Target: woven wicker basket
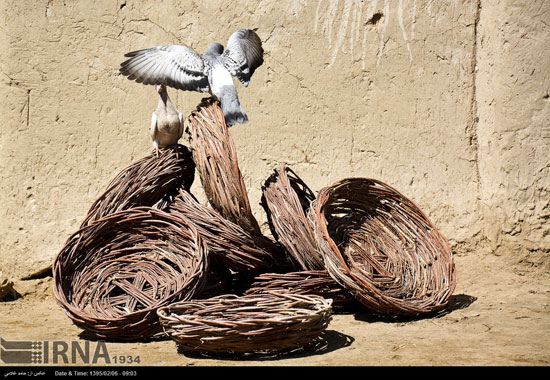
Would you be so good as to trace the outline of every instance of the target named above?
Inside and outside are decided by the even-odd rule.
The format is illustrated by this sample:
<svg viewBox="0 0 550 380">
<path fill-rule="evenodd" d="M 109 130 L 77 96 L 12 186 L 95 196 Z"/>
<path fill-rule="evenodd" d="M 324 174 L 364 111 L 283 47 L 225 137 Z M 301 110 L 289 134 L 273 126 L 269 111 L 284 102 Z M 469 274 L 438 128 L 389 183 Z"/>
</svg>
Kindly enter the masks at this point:
<svg viewBox="0 0 550 380">
<path fill-rule="evenodd" d="M 299 295 L 282 292 L 271 292 L 254 295 L 237 296 L 233 295 L 224 295 L 207 299 L 176 303 L 159 309 L 158 315 L 165 332 L 185 351 L 196 354 L 223 355 L 271 354 L 300 349 L 312 342 L 324 331 L 330 322 L 332 313 L 331 300 L 311 295 Z"/>
<path fill-rule="evenodd" d="M 281 273 L 264 273 L 255 277 L 252 283 L 244 294 L 259 294 L 271 291 L 288 292 L 295 294 L 316 295 L 333 300 L 332 305 L 333 309 L 349 309 L 357 306 L 357 302 L 352 295 L 332 278 L 327 270 L 305 271 Z"/>
<path fill-rule="evenodd" d="M 167 210 L 176 216 L 189 219 L 196 227 L 201 237 L 205 240 L 212 257 L 233 271 L 243 273 L 255 274 L 268 271 L 279 271 L 283 272 L 295 268 L 296 265 L 283 249 L 269 239 L 260 234 L 253 233 L 230 221 L 221 216 L 218 212 L 200 204 L 191 194 L 185 191 L 181 191 Z"/>
<path fill-rule="evenodd" d="M 176 195 L 180 188 L 189 190 L 194 180 L 195 166 L 190 151 L 184 146 L 178 145 L 165 148 L 159 150 L 159 158 L 153 153 L 131 164 L 116 175 L 103 193 L 91 206 L 86 217 L 81 226 L 85 226 L 99 219 L 115 212 L 135 207 L 148 206 L 159 208 L 163 208 L 170 203 L 170 197 Z"/>
<path fill-rule="evenodd" d="M 256 234 L 261 234 L 260 228 L 251 210 L 246 187 L 239 168 L 235 146 L 225 122 L 225 118 L 218 101 L 213 98 L 205 98 L 187 120 L 186 129 L 194 159 L 206 195 L 212 207 L 224 217 L 245 229 Z"/>
<path fill-rule="evenodd" d="M 268 221 L 272 234 L 280 244 L 284 246 L 299 264 L 302 270 L 321 270 L 325 268 L 322 256 L 315 239 L 315 234 L 307 215 L 311 203 L 315 198 L 314 194 L 300 178 L 289 167 L 284 167 L 274 172 L 267 180 L 262 188 L 262 205 L 268 217 Z"/>
<path fill-rule="evenodd" d="M 178 301 L 190 299 L 200 290 L 206 279 L 207 264 L 206 247 L 192 224 L 184 223 L 181 219 L 160 210 L 148 207 L 143 207 L 117 212 L 84 227 L 72 235 L 56 258 L 53 265 L 54 289 L 55 298 L 75 324 L 97 337 L 112 340 L 135 340 L 153 337 L 162 331 L 156 313 L 157 308 Z"/>
<path fill-rule="evenodd" d="M 374 179 L 349 178 L 321 190 L 312 207 L 310 215 L 315 227 L 317 241 L 324 254 L 327 269 L 333 278 L 346 288 L 363 304 L 380 313 L 415 316 L 438 311 L 446 305 L 456 285 L 455 267 L 448 242 L 414 203 L 388 185 Z"/>
</svg>

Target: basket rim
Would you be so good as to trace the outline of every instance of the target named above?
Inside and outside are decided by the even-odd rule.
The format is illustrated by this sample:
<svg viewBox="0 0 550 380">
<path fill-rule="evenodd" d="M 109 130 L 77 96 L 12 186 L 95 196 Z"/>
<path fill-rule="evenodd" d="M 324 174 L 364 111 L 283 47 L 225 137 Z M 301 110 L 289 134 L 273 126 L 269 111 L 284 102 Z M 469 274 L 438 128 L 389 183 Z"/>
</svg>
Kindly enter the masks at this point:
<svg viewBox="0 0 550 380">
<path fill-rule="evenodd" d="M 316 307 L 312 314 L 329 311 L 332 309 L 332 299 L 323 297 L 318 295 L 309 295 L 286 292 L 286 291 L 269 290 L 258 294 L 247 294 L 241 295 L 233 294 L 224 294 L 206 299 L 192 299 L 188 301 L 177 302 L 157 309 L 157 315 L 161 318 L 166 318 L 172 315 L 177 315 L 173 311 L 184 309 L 189 306 L 198 306 L 210 304 L 218 304 L 220 310 L 225 309 L 227 314 L 223 317 L 209 320 L 207 315 L 200 315 L 201 321 L 208 325 L 208 321 L 216 321 L 223 320 L 232 310 L 235 304 L 253 304 L 255 300 L 265 300 L 265 298 L 300 301 L 305 301 Z M 255 312 L 258 309 L 245 309 L 239 311 L 239 313 L 246 314 Z M 263 326 L 270 319 L 255 318 L 259 323 L 260 319 Z M 185 314 L 185 318 L 192 318 L 194 314 Z M 276 311 L 270 314 L 268 309 L 266 314 L 277 315 Z M 250 323 L 244 317 L 242 323 Z M 275 322 L 284 322 L 284 319 L 280 319 Z"/>
</svg>

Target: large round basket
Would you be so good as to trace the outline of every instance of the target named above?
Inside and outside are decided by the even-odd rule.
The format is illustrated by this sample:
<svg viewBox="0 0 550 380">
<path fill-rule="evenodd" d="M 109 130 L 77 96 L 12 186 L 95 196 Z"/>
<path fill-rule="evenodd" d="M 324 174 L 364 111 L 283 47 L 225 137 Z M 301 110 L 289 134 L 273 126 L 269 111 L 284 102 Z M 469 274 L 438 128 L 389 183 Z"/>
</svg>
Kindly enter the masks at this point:
<svg viewBox="0 0 550 380">
<path fill-rule="evenodd" d="M 163 208 L 170 203 L 170 197 L 176 195 L 180 189 L 189 189 L 193 183 L 195 171 L 195 165 L 190 151 L 182 144 L 168 147 L 159 150 L 159 157 L 155 152 L 134 162 L 119 172 L 111 181 L 105 190 L 91 206 L 81 226 L 85 226 L 112 213 L 134 207 L 147 206 L 159 208 Z"/>
<path fill-rule="evenodd" d="M 261 231 L 251 209 L 245 184 L 239 168 L 236 149 L 232 138 L 225 123 L 225 117 L 218 101 L 213 97 L 203 99 L 194 112 L 188 117 L 186 131 L 189 136 L 189 142 L 200 179 L 209 202 L 222 216 L 249 231 L 260 235 Z"/>
<path fill-rule="evenodd" d="M 225 218 L 216 211 L 201 204 L 188 192 L 182 190 L 167 209 L 171 213 L 181 218 L 188 218 L 196 227 L 201 237 L 205 240 L 213 260 L 219 262 L 230 270 L 243 274 L 248 273 L 252 275 L 268 271 L 287 271 L 296 265 L 284 249 L 269 239 L 260 234 L 256 234 Z"/>
<path fill-rule="evenodd" d="M 299 264 L 302 270 L 324 270 L 323 258 L 317 245 L 313 229 L 307 215 L 311 203 L 315 198 L 313 193 L 294 171 L 287 167 L 283 168 L 274 172 L 267 180 L 262 188 L 262 205 L 267 215 L 270 228 L 273 235 L 280 244 L 284 246 L 287 250 Z"/>
<path fill-rule="evenodd" d="M 148 206 L 117 212 L 84 227 L 71 236 L 54 261 L 53 268 L 55 298 L 75 324 L 99 338 L 113 340 L 136 340 L 150 338 L 162 332 L 156 312 L 159 307 L 178 301 L 190 299 L 204 284 L 207 265 L 206 247 L 193 225 L 162 211 Z"/>
<path fill-rule="evenodd" d="M 207 299 L 176 303 L 159 309 L 158 314 L 165 331 L 180 347 L 184 351 L 192 353 L 219 356 L 280 353 L 303 348 L 318 338 L 328 325 L 332 316 L 331 300 L 312 295 L 300 295 L 283 292 L 270 292 L 261 294 L 240 296 L 232 295 L 224 295 Z"/>
<path fill-rule="evenodd" d="M 446 305 L 456 285 L 455 267 L 448 242 L 414 203 L 388 185 L 374 179 L 350 178 L 338 182 L 321 190 L 312 207 L 310 216 L 315 226 L 316 238 L 325 258 L 326 267 L 332 277 L 351 292 L 360 302 L 377 312 L 398 315 L 416 316 L 440 310 Z"/>
<path fill-rule="evenodd" d="M 348 309 L 357 306 L 357 302 L 353 296 L 344 288 L 334 280 L 326 270 L 312 270 L 310 271 L 304 271 L 281 273 L 263 273 L 256 276 L 250 286 L 245 292 L 245 294 L 258 294 L 272 291 L 287 292 L 295 294 L 316 295 L 333 300 L 332 305 L 333 309 Z"/>
</svg>

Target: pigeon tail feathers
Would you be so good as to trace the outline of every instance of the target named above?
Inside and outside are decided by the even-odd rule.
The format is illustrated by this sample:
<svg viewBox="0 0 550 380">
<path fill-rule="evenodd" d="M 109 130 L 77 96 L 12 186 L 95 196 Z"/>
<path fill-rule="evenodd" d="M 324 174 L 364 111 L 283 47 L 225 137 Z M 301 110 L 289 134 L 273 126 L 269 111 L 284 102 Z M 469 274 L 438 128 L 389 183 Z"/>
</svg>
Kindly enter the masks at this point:
<svg viewBox="0 0 550 380">
<path fill-rule="evenodd" d="M 239 102 L 238 98 L 231 94 L 227 93 L 222 95 L 220 101 L 222 110 L 224 114 L 227 127 L 230 127 L 238 123 L 244 124 L 248 122 L 248 118 L 245 112 Z"/>
</svg>

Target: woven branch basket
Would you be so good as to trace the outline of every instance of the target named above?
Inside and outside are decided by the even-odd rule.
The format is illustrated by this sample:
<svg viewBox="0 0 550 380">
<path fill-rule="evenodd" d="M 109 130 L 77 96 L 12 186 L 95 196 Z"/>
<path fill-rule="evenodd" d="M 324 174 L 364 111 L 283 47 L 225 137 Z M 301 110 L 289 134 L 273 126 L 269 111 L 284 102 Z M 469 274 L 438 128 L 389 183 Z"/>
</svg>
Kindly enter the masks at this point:
<svg viewBox="0 0 550 380">
<path fill-rule="evenodd" d="M 225 122 L 225 118 L 218 101 L 213 98 L 205 98 L 187 120 L 186 127 L 193 156 L 206 195 L 210 203 L 222 216 L 247 230 L 257 234 L 261 233 L 260 228 L 251 210 L 247 191 L 238 164 L 236 149 Z"/>
<path fill-rule="evenodd" d="M 209 251 L 216 260 L 235 272 L 255 274 L 268 271 L 287 271 L 296 267 L 290 256 L 281 247 L 262 235 L 253 233 L 230 221 L 221 216 L 218 212 L 200 204 L 191 194 L 185 191 L 181 191 L 167 210 L 171 213 L 181 218 L 188 219 L 195 225 L 202 238 L 206 241 Z"/>
<path fill-rule="evenodd" d="M 170 201 L 169 197 L 176 195 L 180 188 L 189 190 L 194 180 L 195 166 L 190 152 L 183 144 L 159 149 L 159 158 L 153 153 L 133 163 L 118 173 L 101 196 L 91 206 L 81 226 L 81 228 L 99 219 L 115 212 L 135 207 L 148 206 L 159 208 L 164 208 Z"/>
<path fill-rule="evenodd" d="M 55 298 L 75 324 L 99 338 L 114 340 L 136 340 L 150 338 L 162 332 L 156 312 L 159 307 L 178 301 L 190 299 L 199 291 L 205 282 L 207 267 L 206 246 L 193 225 L 160 210 L 148 207 L 143 207 L 117 212 L 84 227 L 72 235 L 56 258 L 53 265 L 54 289 Z"/>
<path fill-rule="evenodd" d="M 300 295 L 283 292 L 271 292 L 254 295 L 237 296 L 233 295 L 224 295 L 202 300 L 194 300 L 172 304 L 158 310 L 159 319 L 166 333 L 185 351 L 197 354 L 222 355 L 272 354 L 299 349 L 316 340 L 329 324 L 332 315 L 331 300 L 312 295 Z"/>
<path fill-rule="evenodd" d="M 324 254 L 327 269 L 333 278 L 352 293 L 361 303 L 378 312 L 396 315 L 417 316 L 438 311 L 446 305 L 456 285 L 455 267 L 448 242 L 414 203 L 388 185 L 374 179 L 350 178 L 338 182 L 321 190 L 311 209 L 310 216 L 314 224 L 318 243 Z"/>
<path fill-rule="evenodd" d="M 274 172 L 267 180 L 262 188 L 262 205 L 267 215 L 270 228 L 273 235 L 280 244 L 284 246 L 297 262 L 303 270 L 321 270 L 325 268 L 322 256 L 315 240 L 315 235 L 311 223 L 308 219 L 307 214 L 311 204 L 315 197 L 313 193 L 301 179 L 289 167 L 284 167 Z"/>
<path fill-rule="evenodd" d="M 295 294 L 316 295 L 333 300 L 332 305 L 333 309 L 340 309 L 351 308 L 357 305 L 357 302 L 351 294 L 334 280 L 326 270 L 313 270 L 309 271 L 305 271 L 281 273 L 264 273 L 256 276 L 245 294 L 259 294 L 272 291 L 284 292 L 285 291 Z"/>
</svg>

